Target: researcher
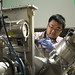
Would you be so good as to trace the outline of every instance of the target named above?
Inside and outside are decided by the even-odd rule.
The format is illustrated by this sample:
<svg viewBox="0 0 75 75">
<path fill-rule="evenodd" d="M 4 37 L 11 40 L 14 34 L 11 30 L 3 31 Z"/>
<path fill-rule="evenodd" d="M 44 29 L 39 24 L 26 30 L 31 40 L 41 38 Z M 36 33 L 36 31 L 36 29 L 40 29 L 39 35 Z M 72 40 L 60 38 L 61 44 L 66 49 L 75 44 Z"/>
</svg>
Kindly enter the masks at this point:
<svg viewBox="0 0 75 75">
<path fill-rule="evenodd" d="M 50 53 L 55 47 L 56 49 L 56 47 L 63 39 L 63 37 L 60 37 L 60 35 L 64 29 L 66 24 L 65 23 L 65 19 L 62 15 L 58 14 L 54 14 L 56 15 L 53 15 L 49 18 L 46 30 L 41 32 L 35 32 L 35 39 L 39 40 L 38 43 L 39 43 L 39 47 L 43 48 L 44 50 L 45 48 L 45 52 Z"/>
</svg>

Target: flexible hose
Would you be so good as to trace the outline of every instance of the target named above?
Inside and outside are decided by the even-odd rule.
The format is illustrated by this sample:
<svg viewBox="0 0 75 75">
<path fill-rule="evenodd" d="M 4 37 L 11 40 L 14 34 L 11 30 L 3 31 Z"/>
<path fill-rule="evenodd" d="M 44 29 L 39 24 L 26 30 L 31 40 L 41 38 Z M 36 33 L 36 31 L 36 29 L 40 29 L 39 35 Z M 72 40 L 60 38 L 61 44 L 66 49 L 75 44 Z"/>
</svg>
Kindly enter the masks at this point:
<svg viewBox="0 0 75 75">
<path fill-rule="evenodd" d="M 21 70 L 23 71 L 22 75 L 25 75 L 25 73 L 23 65 L 19 57 L 16 53 L 15 50 L 14 50 L 10 40 L 9 39 L 8 33 L 6 28 L 3 16 L 2 5 L 2 0 L 1 1 L 1 12 L 2 22 L 6 33 L 7 39 L 8 37 L 8 42 L 10 50 L 11 50 L 14 55 L 15 58 L 16 56 L 16 59 L 19 64 L 20 66 L 21 64 Z"/>
</svg>

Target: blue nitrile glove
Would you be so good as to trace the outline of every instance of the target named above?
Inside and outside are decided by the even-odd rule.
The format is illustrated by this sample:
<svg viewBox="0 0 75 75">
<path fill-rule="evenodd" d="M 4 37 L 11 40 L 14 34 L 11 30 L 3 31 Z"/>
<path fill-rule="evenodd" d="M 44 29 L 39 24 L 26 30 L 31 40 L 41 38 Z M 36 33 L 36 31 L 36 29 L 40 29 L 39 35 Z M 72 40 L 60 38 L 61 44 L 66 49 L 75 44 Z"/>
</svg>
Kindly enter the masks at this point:
<svg viewBox="0 0 75 75">
<path fill-rule="evenodd" d="M 51 50 L 53 49 L 53 45 L 51 41 L 51 39 L 50 41 L 48 36 L 47 35 L 47 40 L 39 40 L 38 43 L 44 46 L 42 48 L 46 49 Z"/>
</svg>

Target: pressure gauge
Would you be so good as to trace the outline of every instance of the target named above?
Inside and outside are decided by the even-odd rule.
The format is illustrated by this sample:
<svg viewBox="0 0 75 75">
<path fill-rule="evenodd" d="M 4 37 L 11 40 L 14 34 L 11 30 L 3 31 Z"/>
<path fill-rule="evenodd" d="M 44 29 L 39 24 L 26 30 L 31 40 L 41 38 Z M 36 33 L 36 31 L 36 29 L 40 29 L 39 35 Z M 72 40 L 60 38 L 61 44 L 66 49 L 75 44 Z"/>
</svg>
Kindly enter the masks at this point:
<svg viewBox="0 0 75 75">
<path fill-rule="evenodd" d="M 29 26 L 27 22 L 23 19 L 20 20 L 15 23 L 17 24 L 21 24 L 20 30 L 21 28 L 23 35 L 25 39 L 25 42 L 29 35 Z"/>
<path fill-rule="evenodd" d="M 23 34 L 24 38 L 25 36 L 25 42 L 27 38 L 28 38 L 29 34 L 29 26 L 27 22 L 23 22 L 22 30 Z"/>
</svg>

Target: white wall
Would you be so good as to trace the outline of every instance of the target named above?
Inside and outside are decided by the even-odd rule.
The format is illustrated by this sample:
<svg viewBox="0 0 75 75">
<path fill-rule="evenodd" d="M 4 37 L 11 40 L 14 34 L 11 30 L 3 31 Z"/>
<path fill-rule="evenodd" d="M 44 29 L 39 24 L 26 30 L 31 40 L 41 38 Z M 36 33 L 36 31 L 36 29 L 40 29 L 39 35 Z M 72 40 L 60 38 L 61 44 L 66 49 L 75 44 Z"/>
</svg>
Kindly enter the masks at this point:
<svg viewBox="0 0 75 75">
<path fill-rule="evenodd" d="M 60 14 L 64 16 L 66 20 L 66 27 L 75 27 L 75 9 L 74 0 L 3 0 L 3 4 L 4 2 L 3 6 L 6 7 L 14 7 L 12 6 L 16 7 L 14 6 L 25 5 L 32 4 L 38 7 L 38 10 L 35 11 L 35 28 L 46 28 L 47 23 L 50 16 L 54 14 Z"/>
</svg>

